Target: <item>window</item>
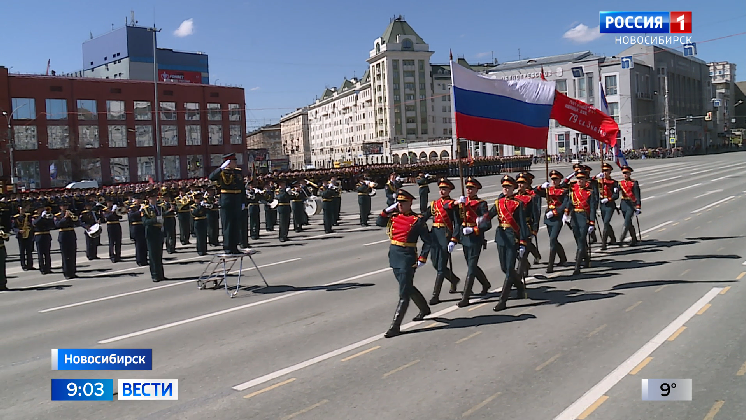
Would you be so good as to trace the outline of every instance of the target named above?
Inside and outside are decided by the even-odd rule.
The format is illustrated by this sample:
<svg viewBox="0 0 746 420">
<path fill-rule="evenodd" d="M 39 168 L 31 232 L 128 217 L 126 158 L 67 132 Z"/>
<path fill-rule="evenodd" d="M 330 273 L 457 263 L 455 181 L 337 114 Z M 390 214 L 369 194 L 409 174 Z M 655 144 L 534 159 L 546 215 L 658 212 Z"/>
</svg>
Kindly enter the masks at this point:
<svg viewBox="0 0 746 420">
<path fill-rule="evenodd" d="M 138 177 L 138 181 L 143 182 L 155 177 L 155 158 L 152 156 L 147 156 L 143 157 L 137 157 Z"/>
<path fill-rule="evenodd" d="M 240 121 L 242 120 L 241 115 L 241 109 L 239 104 L 229 104 L 229 120 L 232 121 Z"/>
<path fill-rule="evenodd" d="M 442 106 L 442 112 L 448 112 L 447 110 L 447 106 Z"/>
<path fill-rule="evenodd" d="M 127 146 L 126 127 L 123 125 L 112 125 L 108 127 L 109 137 L 109 147 L 114 148 L 126 148 Z"/>
<path fill-rule="evenodd" d="M 14 126 L 13 130 L 15 149 L 18 150 L 34 150 L 38 149 L 37 130 L 36 126 Z"/>
<path fill-rule="evenodd" d="M 107 116 L 108 120 L 125 120 L 125 110 L 124 101 L 108 100 L 107 103 Z"/>
<path fill-rule="evenodd" d="M 406 96 L 405 94 L 405 100 L 410 101 L 415 99 L 415 95 L 411 94 L 407 94 Z"/>
<path fill-rule="evenodd" d="M 51 187 L 63 187 L 71 182 L 72 182 L 72 168 L 70 160 L 55 160 L 50 162 L 49 169 L 50 169 Z"/>
<path fill-rule="evenodd" d="M 64 99 L 46 99 L 46 116 L 48 120 L 67 120 L 67 101 Z"/>
<path fill-rule="evenodd" d="M 201 145 L 201 126 L 197 125 L 186 125 L 186 145 Z"/>
<path fill-rule="evenodd" d="M 392 65 L 394 70 L 397 70 L 398 68 L 398 66 L 399 60 L 392 60 Z"/>
<path fill-rule="evenodd" d="M 408 112 L 415 112 L 416 110 L 416 109 L 415 105 L 406 105 L 405 107 L 405 111 Z"/>
<path fill-rule="evenodd" d="M 564 94 L 567 94 L 567 82 L 565 79 L 561 79 L 556 81 L 556 90 Z"/>
<path fill-rule="evenodd" d="M 221 165 L 223 161 L 222 158 L 222 154 L 211 154 L 210 157 L 210 163 L 212 167 L 216 167 Z"/>
<path fill-rule="evenodd" d="M 608 96 L 613 95 L 617 95 L 618 93 L 617 78 L 616 74 L 611 76 L 605 76 L 605 94 Z"/>
<path fill-rule="evenodd" d="M 414 90 L 415 83 L 405 83 L 405 90 Z"/>
<path fill-rule="evenodd" d="M 80 148 L 99 148 L 99 126 L 82 126 L 82 125 L 77 128 L 79 128 L 78 139 Z"/>
<path fill-rule="evenodd" d="M 409 124 L 415 124 L 416 122 L 416 118 L 414 117 L 407 117 L 406 122 Z"/>
<path fill-rule="evenodd" d="M 32 98 L 12 98 L 13 119 L 36 119 L 35 100 Z"/>
<path fill-rule="evenodd" d="M 220 104 L 214 103 L 209 103 L 207 104 L 208 116 L 208 120 L 213 121 L 220 121 L 222 118 L 221 109 Z"/>
<path fill-rule="evenodd" d="M 161 128 L 161 138 L 162 146 L 178 146 L 178 127 L 175 125 L 162 125 Z M 152 140 L 150 145 L 152 146 Z"/>
<path fill-rule="evenodd" d="M 241 144 L 243 143 L 242 139 L 241 126 L 239 125 L 231 125 L 230 128 L 230 144 Z"/>
<path fill-rule="evenodd" d="M 404 71 L 404 77 L 407 78 L 407 77 L 414 78 L 415 76 L 415 72 L 413 71 Z"/>
<path fill-rule="evenodd" d="M 236 162 L 239 167 L 243 165 L 243 153 L 236 153 Z"/>
<path fill-rule="evenodd" d="M 163 156 L 163 163 L 164 167 L 163 169 L 164 179 L 181 179 L 180 162 L 179 156 Z"/>
<path fill-rule="evenodd" d="M 393 85 L 393 89 L 396 91 L 397 89 L 398 91 L 400 87 L 399 83 L 394 83 Z"/>
<path fill-rule="evenodd" d="M 171 121 L 175 121 L 177 119 L 176 106 L 176 102 L 160 102 L 161 120 Z"/>
<path fill-rule="evenodd" d="M 47 129 L 48 133 L 47 145 L 49 149 L 64 149 L 69 147 L 69 126 L 48 126 Z"/>
<path fill-rule="evenodd" d="M 611 117 L 613 117 L 616 122 L 619 123 L 619 103 L 617 102 L 609 102 L 608 105 L 609 113 Z"/>
<path fill-rule="evenodd" d="M 203 155 L 187 155 L 187 178 L 196 178 L 204 176 L 203 161 Z"/>
<path fill-rule="evenodd" d="M 80 164 L 80 179 L 89 179 L 98 181 L 100 185 L 103 183 L 101 167 L 101 158 L 95 158 L 91 159 L 81 159 Z"/>
<path fill-rule="evenodd" d="M 136 147 L 153 147 L 153 127 L 149 125 L 136 125 L 135 128 L 136 143 Z"/>
<path fill-rule="evenodd" d="M 97 120 L 96 100 L 77 100 L 77 111 L 79 120 Z"/>
<path fill-rule="evenodd" d="M 420 71 L 424 71 L 424 61 L 422 60 L 418 60 L 418 70 Z"/>
<path fill-rule="evenodd" d="M 38 188 L 40 185 L 40 178 L 39 161 L 19 161 L 15 163 L 16 169 L 16 173 L 18 177 L 20 182 L 27 184 L 31 188 Z"/>
<path fill-rule="evenodd" d="M 152 114 L 151 103 L 148 101 L 134 101 L 134 108 L 135 120 L 152 120 Z"/>
<path fill-rule="evenodd" d="M 113 183 L 121 183 L 130 181 L 129 170 L 129 159 L 126 157 L 121 157 L 117 158 L 110 158 L 110 169 L 111 179 Z"/>
<path fill-rule="evenodd" d="M 419 89 L 421 90 L 425 90 L 426 89 L 425 84 L 426 83 L 420 83 L 419 85 Z"/>
<path fill-rule="evenodd" d="M 416 135 L 417 131 L 416 128 L 410 128 L 412 129 L 407 129 L 407 135 Z"/>
<path fill-rule="evenodd" d="M 577 97 L 578 99 L 582 99 L 586 98 L 587 95 L 586 90 L 586 82 L 585 78 L 578 78 L 577 81 Z"/>
<path fill-rule="evenodd" d="M 209 125 L 208 127 L 209 133 L 208 138 L 209 136 L 209 145 L 223 145 L 222 126 L 218 125 Z"/>
<path fill-rule="evenodd" d="M 413 48 L 413 42 L 409 39 L 404 39 L 402 43 L 402 49 L 405 50 L 412 50 Z"/>
<path fill-rule="evenodd" d="M 197 121 L 200 119 L 199 107 L 199 103 L 185 103 L 185 107 L 186 111 L 185 118 L 186 120 Z"/>
<path fill-rule="evenodd" d="M 402 60 L 403 67 L 404 66 L 409 66 L 413 67 L 414 65 L 414 60 Z"/>
<path fill-rule="evenodd" d="M 590 102 L 592 103 L 594 99 L 594 88 L 593 90 L 594 80 L 592 74 L 589 74 L 587 78 L 587 98 L 588 96 Z"/>
</svg>

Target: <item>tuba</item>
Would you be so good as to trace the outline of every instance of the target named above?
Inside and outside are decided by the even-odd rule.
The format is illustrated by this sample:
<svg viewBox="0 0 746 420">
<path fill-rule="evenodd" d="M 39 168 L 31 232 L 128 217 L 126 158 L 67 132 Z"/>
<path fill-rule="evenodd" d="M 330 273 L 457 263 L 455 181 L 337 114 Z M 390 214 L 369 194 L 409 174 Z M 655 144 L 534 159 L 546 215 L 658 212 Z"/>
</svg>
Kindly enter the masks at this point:
<svg viewBox="0 0 746 420">
<path fill-rule="evenodd" d="M 31 231 L 30 224 L 27 219 L 28 214 L 22 214 L 24 215 L 19 215 L 19 217 L 21 224 L 20 232 L 23 239 L 28 239 L 30 235 Z"/>
</svg>

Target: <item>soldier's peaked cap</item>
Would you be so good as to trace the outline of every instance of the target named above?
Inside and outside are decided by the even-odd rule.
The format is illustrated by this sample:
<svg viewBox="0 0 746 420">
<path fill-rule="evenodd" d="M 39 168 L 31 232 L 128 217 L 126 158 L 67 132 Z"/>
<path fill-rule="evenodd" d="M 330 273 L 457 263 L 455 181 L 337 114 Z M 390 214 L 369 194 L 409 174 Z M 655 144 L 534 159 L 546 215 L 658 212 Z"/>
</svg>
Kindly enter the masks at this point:
<svg viewBox="0 0 746 420">
<path fill-rule="evenodd" d="M 455 187 L 453 183 L 449 180 L 446 178 L 441 178 L 438 183 L 438 187 L 441 188 L 446 188 L 455 189 Z"/>
<path fill-rule="evenodd" d="M 531 173 L 526 171 L 521 173 L 520 176 L 525 178 L 530 181 L 531 181 L 536 177 Z"/>
<path fill-rule="evenodd" d="M 581 179 L 586 179 L 588 178 L 588 174 L 586 172 L 582 171 L 581 171 L 577 173 L 576 178 Z"/>
<path fill-rule="evenodd" d="M 623 166 L 622 168 L 622 172 L 625 173 L 629 173 L 633 172 L 633 169 L 631 167 L 627 166 Z"/>
<path fill-rule="evenodd" d="M 407 191 L 403 189 L 398 189 L 396 200 L 399 202 L 407 201 L 411 201 L 415 200 L 415 198 L 412 194 Z"/>
<path fill-rule="evenodd" d="M 466 187 L 473 187 L 479 189 L 483 188 L 482 187 L 481 183 L 475 178 L 473 177 L 469 177 L 466 181 Z"/>
<path fill-rule="evenodd" d="M 613 167 L 612 165 L 608 163 L 604 163 L 602 166 L 602 170 L 612 170 L 613 172 Z"/>
<path fill-rule="evenodd" d="M 515 186 L 517 185 L 517 181 L 509 175 L 505 175 L 502 179 L 501 181 L 501 185 L 504 186 L 508 185 L 516 187 Z M 519 178 L 519 179 L 523 179 L 524 181 L 526 180 L 520 177 Z"/>
<path fill-rule="evenodd" d="M 556 170 L 552 170 L 550 173 L 550 178 L 553 179 L 562 179 L 563 177 L 563 176 L 560 172 Z"/>
<path fill-rule="evenodd" d="M 223 155 L 223 161 L 232 160 L 236 160 L 237 158 L 235 153 L 231 153 Z"/>
</svg>

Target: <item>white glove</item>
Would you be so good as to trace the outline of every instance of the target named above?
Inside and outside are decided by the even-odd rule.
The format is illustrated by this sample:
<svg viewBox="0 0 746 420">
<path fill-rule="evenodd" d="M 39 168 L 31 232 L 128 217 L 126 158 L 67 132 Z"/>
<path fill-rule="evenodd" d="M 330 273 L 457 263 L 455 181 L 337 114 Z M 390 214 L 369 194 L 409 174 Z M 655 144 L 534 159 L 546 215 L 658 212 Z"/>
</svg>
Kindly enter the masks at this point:
<svg viewBox="0 0 746 420">
<path fill-rule="evenodd" d="M 447 248 L 449 253 L 452 253 L 456 245 L 456 243 L 454 242 L 449 242 Z"/>
<path fill-rule="evenodd" d="M 525 246 L 521 246 L 520 245 L 518 255 L 519 253 L 519 258 L 523 258 L 524 255 L 526 250 Z"/>
<path fill-rule="evenodd" d="M 595 230 L 595 227 L 593 226 L 589 226 L 588 230 L 588 234 L 592 234 Z"/>
<path fill-rule="evenodd" d="M 47 210 L 43 211 L 42 210 L 41 217 L 45 217 L 47 213 L 46 211 Z"/>
<path fill-rule="evenodd" d="M 395 180 L 401 182 L 404 180 L 400 177 L 398 176 L 394 179 L 397 179 Z"/>
<path fill-rule="evenodd" d="M 157 216 L 156 218 L 156 222 L 159 224 L 163 224 L 163 216 Z"/>
<path fill-rule="evenodd" d="M 397 209 L 398 205 L 398 203 L 395 203 L 385 209 L 386 214 L 387 213 L 390 213 Z"/>
<path fill-rule="evenodd" d="M 115 204 L 113 204 L 112 207 L 112 211 L 116 211 L 118 208 L 119 207 Z"/>
<path fill-rule="evenodd" d="M 417 264 L 417 268 L 419 268 L 425 265 L 427 263 L 420 261 L 418 261 Z"/>
<path fill-rule="evenodd" d="M 635 212 L 636 216 L 637 215 L 641 214 L 641 210 L 640 209 L 636 209 Z"/>
<path fill-rule="evenodd" d="M 545 182 L 541 185 L 542 189 L 548 189 L 550 185 L 550 182 L 546 181 L 548 182 Z"/>
<path fill-rule="evenodd" d="M 546 218 L 549 219 L 553 218 L 554 216 L 554 212 L 550 210 L 546 214 Z"/>
<path fill-rule="evenodd" d="M 466 201 L 466 197 L 464 196 L 460 196 L 458 200 L 456 202 L 460 204 L 464 204 Z"/>
<path fill-rule="evenodd" d="M 600 173 L 595 177 L 598 178 L 604 178 L 604 175 L 606 175 L 602 172 Z"/>
<path fill-rule="evenodd" d="M 564 214 L 562 218 L 562 222 L 565 223 L 569 223 L 571 222 L 571 218 L 570 217 L 568 214 Z"/>
<path fill-rule="evenodd" d="M 602 205 L 603 204 L 606 204 L 609 200 L 608 198 L 605 198 L 601 200 Z"/>
<path fill-rule="evenodd" d="M 474 229 L 471 227 L 464 227 L 462 231 L 464 235 L 468 235 L 472 233 L 473 233 Z"/>
<path fill-rule="evenodd" d="M 618 192 L 618 188 L 614 188 L 614 193 L 617 193 Z"/>
<path fill-rule="evenodd" d="M 485 218 L 485 216 L 478 216 L 476 220 L 477 225 L 478 225 L 482 224 Z"/>
<path fill-rule="evenodd" d="M 220 169 L 225 169 L 230 164 L 230 160 L 225 160 L 227 161 L 224 161 L 222 165 L 221 164 Z"/>
</svg>

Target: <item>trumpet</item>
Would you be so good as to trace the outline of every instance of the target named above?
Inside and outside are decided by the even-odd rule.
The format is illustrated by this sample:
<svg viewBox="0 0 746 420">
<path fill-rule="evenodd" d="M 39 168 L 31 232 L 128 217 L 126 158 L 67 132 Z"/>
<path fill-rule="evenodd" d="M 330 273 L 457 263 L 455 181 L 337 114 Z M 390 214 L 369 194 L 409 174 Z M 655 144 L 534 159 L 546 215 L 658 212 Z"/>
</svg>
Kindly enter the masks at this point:
<svg viewBox="0 0 746 420">
<path fill-rule="evenodd" d="M 73 222 L 77 222 L 78 220 L 78 216 L 73 213 L 69 210 L 66 210 L 65 214 L 65 218 L 66 217 L 70 218 Z"/>
</svg>

